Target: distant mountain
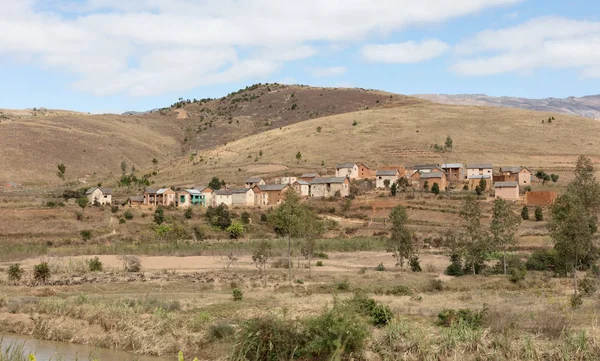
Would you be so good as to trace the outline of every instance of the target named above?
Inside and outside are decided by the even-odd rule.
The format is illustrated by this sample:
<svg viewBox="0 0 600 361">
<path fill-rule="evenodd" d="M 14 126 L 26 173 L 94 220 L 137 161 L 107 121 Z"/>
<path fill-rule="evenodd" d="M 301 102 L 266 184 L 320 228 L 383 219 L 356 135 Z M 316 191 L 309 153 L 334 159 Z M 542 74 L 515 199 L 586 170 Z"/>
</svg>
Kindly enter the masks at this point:
<svg viewBox="0 0 600 361">
<path fill-rule="evenodd" d="M 502 96 L 504 97 L 495 97 L 482 94 L 459 94 L 455 95 L 441 94 L 420 94 L 412 96 L 443 104 L 485 106 L 492 106 L 524 109 L 538 111 L 566 113 L 600 120 L 600 95 L 594 95 L 579 97 L 533 99 Z"/>
</svg>

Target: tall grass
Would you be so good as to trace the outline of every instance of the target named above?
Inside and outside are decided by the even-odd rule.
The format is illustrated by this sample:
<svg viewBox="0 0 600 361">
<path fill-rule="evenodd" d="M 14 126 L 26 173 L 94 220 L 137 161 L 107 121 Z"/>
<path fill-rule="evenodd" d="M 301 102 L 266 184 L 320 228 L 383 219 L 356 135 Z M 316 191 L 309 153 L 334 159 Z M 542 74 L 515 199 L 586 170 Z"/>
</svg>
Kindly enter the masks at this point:
<svg viewBox="0 0 600 361">
<path fill-rule="evenodd" d="M 16 343 L 12 342 L 4 347 L 3 337 L 0 337 L 0 361 L 28 361 L 27 355 L 24 350 L 24 345 L 21 343 Z"/>
</svg>

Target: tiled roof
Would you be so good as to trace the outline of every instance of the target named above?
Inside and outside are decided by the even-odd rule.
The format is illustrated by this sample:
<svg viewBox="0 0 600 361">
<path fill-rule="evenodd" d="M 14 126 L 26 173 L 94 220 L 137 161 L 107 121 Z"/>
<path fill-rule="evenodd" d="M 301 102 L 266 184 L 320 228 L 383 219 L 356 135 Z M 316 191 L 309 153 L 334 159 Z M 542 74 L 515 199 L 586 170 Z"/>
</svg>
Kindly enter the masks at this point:
<svg viewBox="0 0 600 361">
<path fill-rule="evenodd" d="M 395 176 L 398 174 L 398 170 L 377 170 L 376 172 L 376 176 Z"/>
<path fill-rule="evenodd" d="M 169 190 L 171 189 L 169 188 L 160 188 L 162 189 L 158 189 L 156 192 L 156 194 L 162 194 L 168 191 Z"/>
<path fill-rule="evenodd" d="M 518 173 L 522 170 L 525 169 L 529 170 L 527 168 L 520 166 L 509 166 L 507 167 L 502 167 L 500 168 L 500 172 L 509 172 L 515 174 L 513 173 Z"/>
<path fill-rule="evenodd" d="M 319 177 L 321 178 L 316 178 L 311 181 L 311 184 L 319 184 L 338 183 L 342 183 L 348 178 L 344 177 Z"/>
<path fill-rule="evenodd" d="M 492 168 L 492 164 L 467 164 L 467 168 L 470 169 L 490 169 Z"/>
<path fill-rule="evenodd" d="M 494 185 L 495 188 L 510 188 L 517 187 L 519 183 L 515 182 L 496 182 Z"/>
<path fill-rule="evenodd" d="M 294 183 L 298 183 L 300 185 L 309 185 L 312 183 L 302 180 L 298 180 Z"/>
<path fill-rule="evenodd" d="M 133 196 L 129 197 L 129 200 L 133 202 L 143 202 L 144 198 L 144 196 L 142 195 L 135 195 L 137 196 Z"/>
<path fill-rule="evenodd" d="M 155 194 L 157 193 L 157 189 L 151 188 L 146 188 L 145 192 L 149 194 Z"/>
</svg>

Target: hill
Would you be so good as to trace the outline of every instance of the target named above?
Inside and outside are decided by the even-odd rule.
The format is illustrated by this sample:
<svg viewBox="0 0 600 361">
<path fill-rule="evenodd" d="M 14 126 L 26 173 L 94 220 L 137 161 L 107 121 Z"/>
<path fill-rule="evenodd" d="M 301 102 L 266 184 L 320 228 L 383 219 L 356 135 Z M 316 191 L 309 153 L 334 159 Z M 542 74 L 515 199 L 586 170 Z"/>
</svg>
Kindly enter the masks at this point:
<svg viewBox="0 0 600 361">
<path fill-rule="evenodd" d="M 21 110 L 0 110 L 0 185 L 7 182 L 36 185 L 63 183 L 56 175 L 57 165 L 62 162 L 67 166 L 67 180 L 94 183 L 108 176 L 121 174 L 120 164 L 123 160 L 138 169 L 153 169 L 152 159 L 156 158 L 161 163 L 168 164 L 181 158 L 188 159 L 191 153 L 208 149 L 272 129 L 276 129 L 309 119 L 359 110 L 422 103 L 419 99 L 388 93 L 361 89 L 327 88 L 273 84 L 256 84 L 218 99 L 181 100 L 169 107 L 147 112 L 131 112 L 121 115 L 112 114 L 96 115 L 60 110 L 37 108 Z"/>
<path fill-rule="evenodd" d="M 495 97 L 482 94 L 461 94 L 457 95 L 439 94 L 416 94 L 415 97 L 443 104 L 491 106 L 526 109 L 531 110 L 549 112 L 556 112 L 581 116 L 594 119 L 600 119 L 600 95 L 593 95 L 581 97 L 555 98 L 535 99 L 512 97 Z"/>
<path fill-rule="evenodd" d="M 331 173 L 335 163 L 349 161 L 364 161 L 372 167 L 395 164 L 411 164 L 419 162 L 461 162 L 465 163 L 492 162 L 495 166 L 506 165 L 521 165 L 549 169 L 567 169 L 572 167 L 578 154 L 587 154 L 597 161 L 600 154 L 600 143 L 596 135 L 600 130 L 600 123 L 591 119 L 554 113 L 538 112 L 504 108 L 444 105 L 426 102 L 384 109 L 372 109 L 309 120 L 289 126 L 271 130 L 242 139 L 202 152 L 192 161 L 186 159 L 159 173 L 156 182 L 168 184 L 191 184 L 205 182 L 214 174 L 229 181 L 240 182 L 249 175 L 269 176 L 299 174 L 307 169 Z M 440 154 L 433 151 L 432 144 L 442 144 L 448 134 L 454 139 L 454 151 Z M 540 121 L 554 115 L 555 121 L 549 124 Z M 301 153 L 301 161 L 296 160 L 297 153 Z"/>
</svg>

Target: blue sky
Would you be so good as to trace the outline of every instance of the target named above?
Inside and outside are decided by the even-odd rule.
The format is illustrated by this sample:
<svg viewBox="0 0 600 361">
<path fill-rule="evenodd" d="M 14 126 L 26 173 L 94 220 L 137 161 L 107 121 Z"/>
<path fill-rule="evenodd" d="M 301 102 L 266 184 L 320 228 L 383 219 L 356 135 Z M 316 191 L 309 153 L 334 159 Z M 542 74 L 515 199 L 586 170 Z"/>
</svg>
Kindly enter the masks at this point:
<svg viewBox="0 0 600 361">
<path fill-rule="evenodd" d="M 285 2 L 278 0 L 20 0 L 0 0 L 0 27 L 4 34 L 0 39 L 0 108 L 23 108 L 40 107 L 70 109 L 94 113 L 152 109 L 170 104 L 180 98 L 218 97 L 253 83 L 272 82 L 371 88 L 406 94 L 429 93 L 480 93 L 538 98 L 590 95 L 600 93 L 597 86 L 600 73 L 600 2 L 579 0 L 566 2 L 557 0 L 384 0 L 377 2 L 362 0 L 308 0 L 300 2 Z"/>
</svg>

